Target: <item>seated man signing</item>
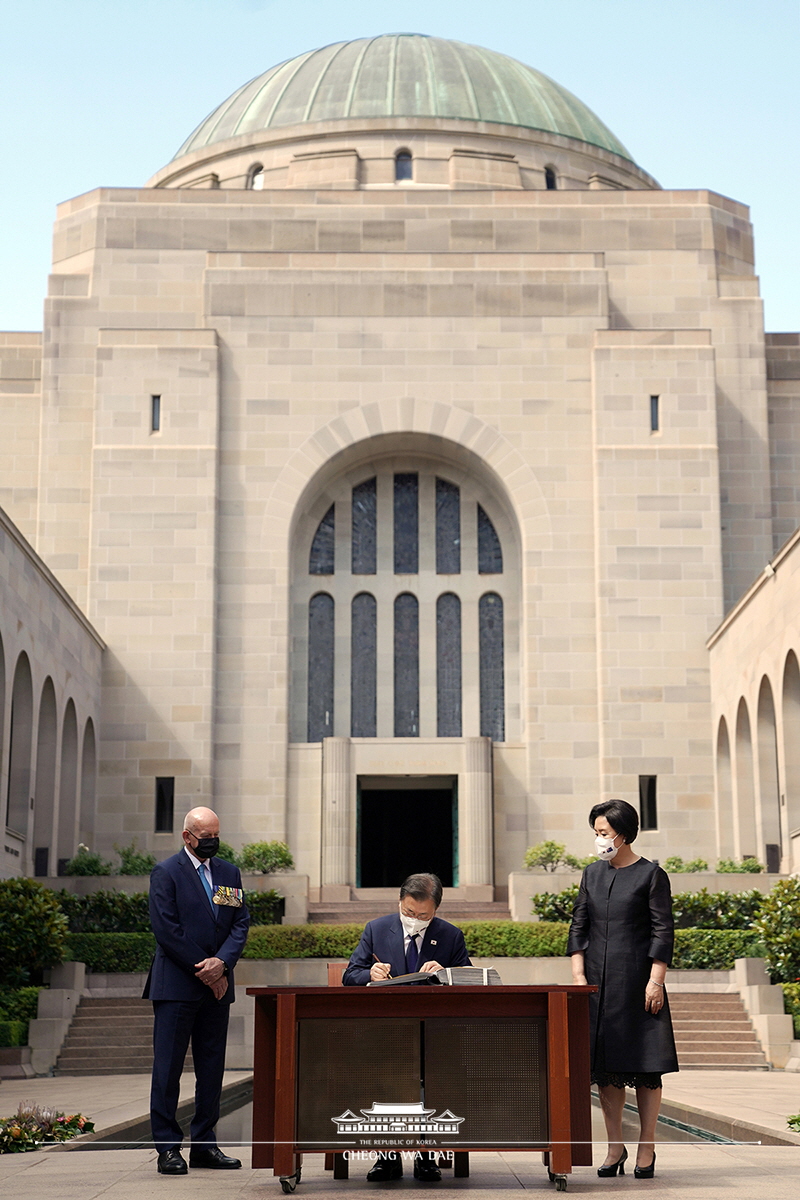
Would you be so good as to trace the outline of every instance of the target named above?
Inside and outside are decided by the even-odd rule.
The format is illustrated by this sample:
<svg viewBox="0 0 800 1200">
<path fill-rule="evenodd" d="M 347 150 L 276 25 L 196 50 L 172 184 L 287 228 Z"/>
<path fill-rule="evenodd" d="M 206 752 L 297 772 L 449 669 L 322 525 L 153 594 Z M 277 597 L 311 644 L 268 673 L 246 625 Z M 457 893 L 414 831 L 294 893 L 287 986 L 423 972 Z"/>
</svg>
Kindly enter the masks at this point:
<svg viewBox="0 0 800 1200">
<path fill-rule="evenodd" d="M 429 873 L 410 875 L 400 887 L 399 913 L 369 921 L 343 975 L 343 985 L 360 985 L 417 971 L 433 972 L 445 967 L 471 966 L 461 930 L 435 915 L 442 898 L 442 884 L 436 875 Z M 371 1183 L 401 1178 L 403 1171 L 401 1157 L 380 1155 L 366 1177 Z M 415 1158 L 414 1177 L 424 1182 L 434 1182 L 442 1179 L 433 1154 L 425 1152 Z"/>
</svg>

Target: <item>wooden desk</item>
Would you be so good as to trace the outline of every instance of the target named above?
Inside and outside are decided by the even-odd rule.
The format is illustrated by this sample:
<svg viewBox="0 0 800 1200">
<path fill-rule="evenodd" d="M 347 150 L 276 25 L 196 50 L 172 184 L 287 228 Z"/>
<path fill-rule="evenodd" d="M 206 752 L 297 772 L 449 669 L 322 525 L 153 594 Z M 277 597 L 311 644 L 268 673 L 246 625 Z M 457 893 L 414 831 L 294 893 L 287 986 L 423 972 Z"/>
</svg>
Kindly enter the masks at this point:
<svg viewBox="0 0 800 1200">
<path fill-rule="evenodd" d="M 455 1152 L 522 1149 L 543 1152 L 557 1190 L 566 1190 L 566 1178 L 574 1165 L 591 1165 L 591 1131 L 588 1000 L 592 989 L 584 986 L 470 987 L 428 986 L 384 988 L 247 988 L 255 1000 L 253 1142 L 252 1167 L 273 1169 L 287 1193 L 298 1183 L 303 1152 L 336 1153 L 340 1177 L 346 1177 L 346 1159 L 378 1150 Z"/>
</svg>

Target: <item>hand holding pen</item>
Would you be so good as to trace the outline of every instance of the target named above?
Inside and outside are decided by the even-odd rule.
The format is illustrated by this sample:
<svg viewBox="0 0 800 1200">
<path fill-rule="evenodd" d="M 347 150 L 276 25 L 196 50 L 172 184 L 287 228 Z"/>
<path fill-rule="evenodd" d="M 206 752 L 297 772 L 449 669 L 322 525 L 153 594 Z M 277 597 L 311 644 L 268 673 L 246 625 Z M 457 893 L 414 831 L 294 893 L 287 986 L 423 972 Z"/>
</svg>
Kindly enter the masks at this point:
<svg viewBox="0 0 800 1200">
<path fill-rule="evenodd" d="M 370 971 L 370 980 L 374 982 L 386 979 L 391 979 L 391 964 L 381 962 L 376 954 L 372 954 L 375 961 Z"/>
</svg>

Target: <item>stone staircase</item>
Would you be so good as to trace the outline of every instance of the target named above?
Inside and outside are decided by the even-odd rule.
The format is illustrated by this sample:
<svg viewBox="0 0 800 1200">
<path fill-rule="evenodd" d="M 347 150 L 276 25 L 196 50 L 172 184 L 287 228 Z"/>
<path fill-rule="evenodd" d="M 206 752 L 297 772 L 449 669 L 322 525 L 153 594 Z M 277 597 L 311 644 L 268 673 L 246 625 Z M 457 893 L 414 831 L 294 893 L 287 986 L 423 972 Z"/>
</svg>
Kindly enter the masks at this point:
<svg viewBox="0 0 800 1200">
<path fill-rule="evenodd" d="M 680 1070 L 705 1069 L 717 1070 L 770 1069 L 749 1016 L 738 993 L 711 993 L 669 992 L 669 998 Z"/>
<path fill-rule="evenodd" d="M 337 901 L 309 903 L 308 923 L 354 923 L 363 925 L 372 919 L 397 912 L 398 890 L 393 888 L 377 888 L 361 889 L 351 888 L 349 901 Z M 468 901 L 444 897 L 440 914 L 447 920 L 455 922 L 470 920 L 501 919 L 510 920 L 510 911 L 506 902 L 486 901 Z"/>
<path fill-rule="evenodd" d="M 143 1074 L 151 1071 L 153 1058 L 152 1051 L 153 1011 L 149 1001 L 131 997 L 121 998 L 99 998 L 83 997 L 78 1005 L 55 1068 L 56 1076 L 73 1075 Z M 187 1068 L 191 1061 L 187 1055 Z"/>
</svg>

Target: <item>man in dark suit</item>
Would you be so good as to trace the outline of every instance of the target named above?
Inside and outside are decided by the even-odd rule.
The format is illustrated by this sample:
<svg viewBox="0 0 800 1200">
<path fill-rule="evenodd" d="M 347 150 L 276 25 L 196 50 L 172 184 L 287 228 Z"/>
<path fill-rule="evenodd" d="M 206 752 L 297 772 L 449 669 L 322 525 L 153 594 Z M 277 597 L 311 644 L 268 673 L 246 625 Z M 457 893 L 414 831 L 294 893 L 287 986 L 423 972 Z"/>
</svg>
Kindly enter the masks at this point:
<svg viewBox="0 0 800 1200">
<path fill-rule="evenodd" d="M 442 900 L 442 884 L 435 874 L 423 873 L 409 876 L 401 886 L 398 913 L 376 919 L 368 923 L 343 975 L 343 985 L 361 985 L 417 971 L 429 973 L 446 967 L 471 966 L 462 931 L 435 915 Z M 402 1159 L 380 1155 L 367 1176 L 369 1182 L 380 1182 L 402 1178 Z M 415 1158 L 414 1177 L 424 1182 L 436 1182 L 442 1178 L 432 1153 L 425 1153 Z"/>
<path fill-rule="evenodd" d="M 151 1092 L 151 1123 L 153 1139 L 158 1152 L 158 1172 L 167 1175 L 186 1175 L 188 1167 L 180 1149 L 184 1134 L 176 1118 L 181 1076 L 190 1038 L 196 1079 L 195 1113 L 191 1123 L 190 1167 L 234 1170 L 242 1165 L 238 1159 L 225 1156 L 216 1144 L 215 1128 L 219 1115 L 229 1013 L 234 997 L 233 971 L 246 942 L 249 921 L 239 868 L 214 857 L 219 847 L 219 820 L 212 810 L 202 807 L 191 810 L 184 820 L 183 849 L 153 869 L 150 887 L 150 916 L 157 947 L 143 995 L 154 1003 L 154 1057 Z"/>
</svg>

